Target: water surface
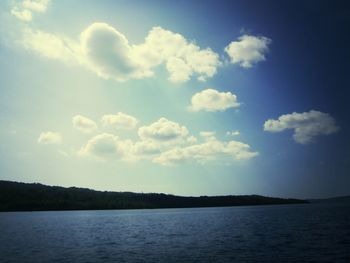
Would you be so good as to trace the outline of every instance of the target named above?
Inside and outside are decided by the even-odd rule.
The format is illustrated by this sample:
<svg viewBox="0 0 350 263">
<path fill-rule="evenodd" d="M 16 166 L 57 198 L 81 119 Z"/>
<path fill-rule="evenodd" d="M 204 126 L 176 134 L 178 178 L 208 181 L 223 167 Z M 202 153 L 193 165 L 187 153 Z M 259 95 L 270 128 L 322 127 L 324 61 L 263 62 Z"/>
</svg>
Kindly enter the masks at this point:
<svg viewBox="0 0 350 263">
<path fill-rule="evenodd" d="M 22 212 L 0 213 L 0 262 L 129 262 L 164 262 L 168 263 L 193 262 L 350 262 L 350 205 L 333 205 L 307 204 L 305 205 L 286 205 L 239 207 L 138 210 L 86 211 L 42 212 Z"/>
</svg>

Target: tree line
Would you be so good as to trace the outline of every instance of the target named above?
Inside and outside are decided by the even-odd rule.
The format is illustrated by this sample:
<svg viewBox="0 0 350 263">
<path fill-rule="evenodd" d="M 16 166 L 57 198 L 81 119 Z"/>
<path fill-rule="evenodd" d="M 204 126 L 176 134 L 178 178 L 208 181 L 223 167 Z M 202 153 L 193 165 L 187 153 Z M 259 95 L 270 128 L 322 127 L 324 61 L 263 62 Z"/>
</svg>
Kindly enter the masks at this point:
<svg viewBox="0 0 350 263">
<path fill-rule="evenodd" d="M 72 187 L 68 188 L 55 186 L 49 186 L 36 183 L 23 183 L 0 180 L 0 211 L 43 211 L 66 210 L 90 210 L 113 209 L 131 209 L 166 208 L 206 207 L 227 206 L 260 205 L 285 204 L 308 203 L 304 200 L 276 198 L 256 195 L 240 195 L 187 197 L 158 193 L 144 193 L 122 192 L 96 191 L 91 189 Z"/>
</svg>

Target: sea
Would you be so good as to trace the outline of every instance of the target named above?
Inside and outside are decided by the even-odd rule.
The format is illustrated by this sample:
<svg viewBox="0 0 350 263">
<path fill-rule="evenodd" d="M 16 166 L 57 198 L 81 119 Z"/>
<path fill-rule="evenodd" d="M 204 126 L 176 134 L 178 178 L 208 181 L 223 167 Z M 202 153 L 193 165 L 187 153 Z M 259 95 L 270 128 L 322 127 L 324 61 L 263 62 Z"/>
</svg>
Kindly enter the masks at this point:
<svg viewBox="0 0 350 263">
<path fill-rule="evenodd" d="M 350 205 L 324 204 L 297 204 L 293 205 L 250 206 L 230 207 L 163 209 L 78 211 L 24 212 L 8 212 L 0 213 L 0 263 L 49 262 L 75 262 L 79 263 L 98 262 L 146 262 L 155 263 L 208 262 L 212 263 L 231 262 L 350 262 Z"/>
</svg>

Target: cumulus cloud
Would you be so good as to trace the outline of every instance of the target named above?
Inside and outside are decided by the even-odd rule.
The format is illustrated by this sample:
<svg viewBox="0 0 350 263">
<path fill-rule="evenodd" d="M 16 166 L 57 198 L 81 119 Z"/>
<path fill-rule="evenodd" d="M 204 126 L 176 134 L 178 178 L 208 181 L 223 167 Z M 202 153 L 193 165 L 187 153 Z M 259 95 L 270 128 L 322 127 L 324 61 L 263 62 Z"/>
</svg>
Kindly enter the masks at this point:
<svg viewBox="0 0 350 263">
<path fill-rule="evenodd" d="M 105 133 L 97 135 L 90 139 L 85 146 L 84 145 L 78 153 L 82 156 L 90 156 L 95 157 L 98 159 L 122 159 L 128 155 L 129 150 L 132 146 L 132 142 L 128 140 L 120 140 L 116 135 Z"/>
<path fill-rule="evenodd" d="M 145 78 L 154 76 L 156 67 L 163 65 L 168 72 L 170 81 L 176 83 L 182 83 L 194 78 L 200 81 L 205 81 L 215 75 L 219 67 L 223 65 L 218 54 L 208 47 L 201 47 L 193 40 L 188 39 L 180 34 L 158 26 L 151 28 L 141 43 L 130 43 L 127 36 L 111 25 L 101 22 L 94 22 L 86 28 L 75 38 L 71 38 L 59 33 L 42 31 L 37 29 L 29 22 L 22 25 L 23 36 L 15 42 L 21 42 L 26 49 L 32 50 L 48 58 L 77 64 L 88 68 L 101 77 L 121 81 Z M 233 64 L 238 64 L 244 67 L 251 67 L 257 62 L 265 60 L 265 55 L 271 40 L 267 38 L 248 35 L 243 35 L 236 41 L 231 42 L 225 49 Z M 12 15 L 21 20 L 27 22 L 32 20 L 35 13 L 45 13 L 51 0 L 24 0 L 22 1 L 13 1 L 11 11 Z"/>
<path fill-rule="evenodd" d="M 90 139 L 78 152 L 79 156 L 86 156 L 93 157 L 99 160 L 114 160 L 131 161 L 135 161 L 143 159 L 151 159 L 160 154 L 162 150 L 164 145 L 152 140 L 140 141 L 134 142 L 130 140 L 123 140 L 116 136 L 112 134 L 106 133 L 102 133 Z"/>
<path fill-rule="evenodd" d="M 221 65 L 218 54 L 212 51 L 210 48 L 202 49 L 193 42 L 188 41 L 187 39 L 180 34 L 158 27 L 154 27 L 148 34 L 143 44 L 133 46 L 134 53 L 138 60 L 151 67 L 164 63 L 166 64 L 166 67 L 170 74 L 169 80 L 173 82 L 184 82 L 190 79 L 191 76 L 195 74 L 198 80 L 203 81 L 215 75 L 219 66 Z"/>
<path fill-rule="evenodd" d="M 15 16 L 17 18 L 23 21 L 28 22 L 32 20 L 33 16 L 33 12 L 40 13 L 45 13 L 50 2 L 50 0 L 25 0 L 21 2 L 15 2 L 11 10 L 11 14 Z"/>
<path fill-rule="evenodd" d="M 197 142 L 197 138 L 193 136 L 189 136 L 189 133 L 186 127 L 181 125 L 178 123 L 170 121 L 165 118 L 160 118 L 159 120 L 153 123 L 148 126 L 144 126 L 139 128 L 138 133 L 141 140 L 134 143 L 131 154 L 133 159 L 151 159 L 163 152 L 178 146 L 183 145 L 189 145 L 193 144 Z"/>
<path fill-rule="evenodd" d="M 73 117 L 72 122 L 74 127 L 80 131 L 86 133 L 90 133 L 96 130 L 97 128 L 97 127 L 96 123 L 92 120 L 86 117 L 79 115 L 77 115 Z"/>
<path fill-rule="evenodd" d="M 119 81 L 124 81 L 130 78 L 140 78 L 152 75 L 152 72 L 137 61 L 132 53 L 132 48 L 129 44 L 127 38 L 113 27 L 105 23 L 94 23 L 83 31 L 80 36 L 82 48 L 82 52 L 87 59 L 88 65 L 100 76 L 106 78 L 113 78 Z"/>
<path fill-rule="evenodd" d="M 220 163 L 230 163 L 236 161 L 250 159 L 258 155 L 258 152 L 252 150 L 249 145 L 235 140 L 225 141 L 221 141 L 215 137 L 216 132 L 212 131 L 204 131 L 200 132 L 201 143 L 195 136 L 189 136 L 189 132 L 186 127 L 165 118 L 160 118 L 159 120 L 147 126 L 139 127 L 138 132 L 140 140 L 136 141 L 121 139 L 115 135 L 107 133 L 102 133 L 91 138 L 78 152 L 80 156 L 91 156 L 101 160 L 119 160 L 126 161 L 149 160 L 162 165 L 171 165 L 184 162 L 192 162 L 200 164 L 205 164 L 211 161 L 217 161 Z"/>
<path fill-rule="evenodd" d="M 108 127 L 112 127 L 116 129 L 132 129 L 136 127 L 138 123 L 138 120 L 134 117 L 121 112 L 116 113 L 118 114 L 112 115 L 113 114 L 104 115 L 101 120 L 103 126 Z"/>
<path fill-rule="evenodd" d="M 75 40 L 61 34 L 46 32 L 32 28 L 28 25 L 24 28 L 22 41 L 25 48 L 30 49 L 50 59 L 58 59 L 68 62 L 72 62 L 87 67 L 99 76 L 108 79 L 114 79 L 118 81 L 125 81 L 131 79 L 140 79 L 154 76 L 154 69 L 162 64 L 169 73 L 168 79 L 175 83 L 182 83 L 194 78 L 200 81 L 205 81 L 215 75 L 219 67 L 223 65 L 218 54 L 208 47 L 203 49 L 193 41 L 187 39 L 180 34 L 157 26 L 150 30 L 142 43 L 131 44 L 125 35 L 116 28 L 106 23 L 96 22 L 88 26 Z M 248 68 L 259 62 L 264 60 L 271 40 L 267 38 L 248 35 L 243 35 L 236 41 L 232 42 L 224 48 L 232 63 Z M 32 20 L 33 12 L 45 12 L 50 0 L 26 0 L 13 6 L 11 13 L 18 18 L 25 21 Z"/>
<path fill-rule="evenodd" d="M 61 144 L 62 142 L 62 138 L 61 134 L 57 132 L 47 131 L 48 132 L 43 132 L 39 135 L 38 142 L 40 144 Z"/>
<path fill-rule="evenodd" d="M 238 64 L 244 68 L 250 68 L 255 64 L 266 59 L 265 54 L 267 53 L 269 44 L 271 43 L 271 39 L 264 37 L 260 37 L 249 35 L 244 35 L 239 37 L 238 41 L 233 41 L 225 48 L 225 52 L 227 53 L 230 58 L 232 64 Z"/>
<path fill-rule="evenodd" d="M 214 138 L 203 143 L 189 146 L 181 148 L 176 148 L 166 151 L 162 153 L 157 157 L 153 159 L 154 162 L 163 165 L 171 165 L 182 162 L 187 161 L 194 161 L 200 164 L 204 164 L 208 162 L 221 159 L 227 162 L 237 161 L 242 160 L 247 160 L 252 158 L 258 155 L 258 152 L 251 151 L 250 146 L 244 143 L 236 141 L 223 142 L 218 140 Z"/>
<path fill-rule="evenodd" d="M 167 60 L 166 67 L 169 73 L 170 73 L 169 80 L 173 82 L 185 82 L 189 80 L 192 74 L 192 70 L 190 66 L 187 65 L 185 61 L 179 58 L 173 57 L 172 57 Z"/>
<path fill-rule="evenodd" d="M 60 34 L 47 32 L 34 29 L 28 26 L 24 27 L 23 34 L 21 42 L 26 49 L 34 51 L 50 59 L 56 59 L 84 66 L 95 72 L 99 76 L 108 79 L 114 79 L 118 81 L 125 81 L 131 79 L 137 79 L 151 77 L 154 75 L 154 70 L 157 66 L 164 65 L 169 73 L 169 81 L 179 83 L 189 81 L 193 77 L 197 77 L 198 81 L 203 81 L 214 76 L 221 65 L 219 55 L 209 48 L 202 49 L 193 42 L 189 41 L 180 34 L 159 27 L 155 27 L 150 30 L 143 43 L 137 44 L 130 44 L 126 36 L 113 27 L 105 23 L 93 23 L 81 32 L 79 39 L 75 40 Z M 31 11 L 26 11 L 14 9 L 13 12 L 27 20 L 31 20 Z"/>
<path fill-rule="evenodd" d="M 296 142 L 302 144 L 307 144 L 313 142 L 317 136 L 323 135 L 327 135 L 331 134 L 336 133 L 339 129 L 334 118 L 327 113 L 324 113 L 319 111 L 311 110 L 312 111 L 301 113 L 295 113 L 287 114 L 280 116 L 277 120 L 273 119 L 267 120 L 264 124 L 264 130 L 271 132 L 279 132 L 283 131 L 287 129 L 293 129 L 294 131 L 293 137 Z"/>
<path fill-rule="evenodd" d="M 213 112 L 216 111 L 223 111 L 230 108 L 236 108 L 240 106 L 240 102 L 238 104 L 236 95 L 229 92 L 220 92 L 214 89 L 207 89 L 193 95 L 189 109 L 193 111 L 201 111 L 201 110 Z"/>
<path fill-rule="evenodd" d="M 149 77 L 154 74 L 153 68 L 163 63 L 170 74 L 169 80 L 173 82 L 184 82 L 189 80 L 192 75 L 196 74 L 199 80 L 203 80 L 216 74 L 217 68 L 221 63 L 218 55 L 210 49 L 202 49 L 198 46 L 188 41 L 180 34 L 158 27 L 154 27 L 148 34 L 143 43 L 135 45 L 130 44 L 125 36 L 114 28 L 104 23 L 94 23 L 81 33 L 81 39 L 83 51 L 91 67 L 99 75 L 106 78 L 113 78 L 117 80 L 122 81 L 132 78 L 140 78 Z"/>
<path fill-rule="evenodd" d="M 139 137 L 143 140 L 147 140 L 164 141 L 162 142 L 169 141 L 180 140 L 185 138 L 189 133 L 187 128 L 184 126 L 182 126 L 178 123 L 169 120 L 163 117 L 157 121 L 148 126 L 143 126 L 138 129 L 138 133 Z"/>
</svg>

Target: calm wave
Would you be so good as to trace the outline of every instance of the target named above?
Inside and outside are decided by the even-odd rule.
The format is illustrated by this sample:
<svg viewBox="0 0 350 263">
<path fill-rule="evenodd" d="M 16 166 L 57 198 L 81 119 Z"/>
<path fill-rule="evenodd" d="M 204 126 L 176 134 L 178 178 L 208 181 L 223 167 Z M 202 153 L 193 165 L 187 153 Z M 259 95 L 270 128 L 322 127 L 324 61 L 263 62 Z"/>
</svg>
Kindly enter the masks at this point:
<svg viewBox="0 0 350 263">
<path fill-rule="evenodd" d="M 131 262 L 164 262 L 168 263 L 193 262 L 350 262 L 350 206 L 342 205 L 323 205 L 310 204 L 306 205 L 289 205 L 242 207 L 174 209 L 107 211 L 30 212 L 0 213 L 0 262 Z"/>
</svg>

